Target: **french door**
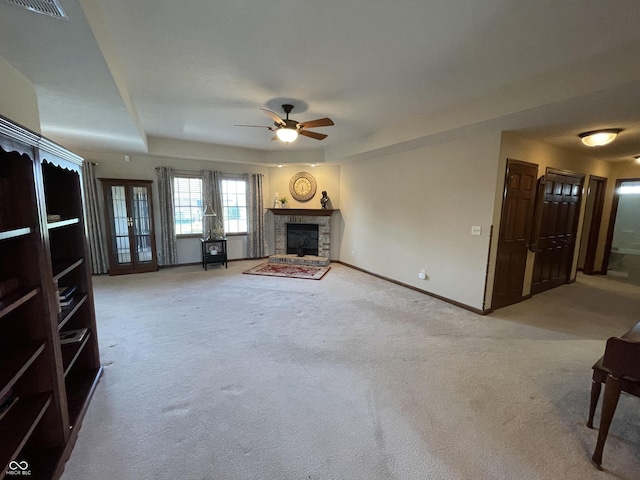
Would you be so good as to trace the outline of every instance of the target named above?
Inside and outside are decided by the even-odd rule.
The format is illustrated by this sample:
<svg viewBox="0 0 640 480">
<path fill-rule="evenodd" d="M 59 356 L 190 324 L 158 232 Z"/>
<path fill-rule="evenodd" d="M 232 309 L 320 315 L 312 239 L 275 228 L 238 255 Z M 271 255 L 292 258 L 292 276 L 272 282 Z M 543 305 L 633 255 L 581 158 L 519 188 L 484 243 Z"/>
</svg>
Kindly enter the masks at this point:
<svg viewBox="0 0 640 480">
<path fill-rule="evenodd" d="M 108 235 L 109 275 L 137 273 L 157 270 L 156 250 L 153 220 L 152 194 L 151 187 L 152 181 L 140 180 L 100 179 L 103 187 L 105 214 Z"/>
</svg>

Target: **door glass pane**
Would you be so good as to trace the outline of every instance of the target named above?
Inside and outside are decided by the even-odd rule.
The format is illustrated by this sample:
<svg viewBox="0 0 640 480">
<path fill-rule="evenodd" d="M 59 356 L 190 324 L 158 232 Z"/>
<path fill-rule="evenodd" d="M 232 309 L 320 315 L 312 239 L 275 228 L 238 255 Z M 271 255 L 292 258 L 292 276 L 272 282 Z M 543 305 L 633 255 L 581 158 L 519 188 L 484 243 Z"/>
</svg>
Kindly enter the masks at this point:
<svg viewBox="0 0 640 480">
<path fill-rule="evenodd" d="M 131 264 L 131 258 L 129 244 L 129 234 L 125 192 L 124 186 L 111 186 L 111 192 L 113 216 L 113 232 L 111 240 L 118 264 Z"/>
<path fill-rule="evenodd" d="M 149 197 L 147 187 L 141 187 L 137 186 L 132 188 L 132 197 L 133 221 L 136 261 L 138 263 L 147 263 L 152 261 L 152 253 L 150 233 L 150 220 Z"/>
<path fill-rule="evenodd" d="M 607 275 L 633 283 L 640 284 L 640 181 L 622 182 L 618 192 L 619 199 L 609 260 Z"/>
</svg>

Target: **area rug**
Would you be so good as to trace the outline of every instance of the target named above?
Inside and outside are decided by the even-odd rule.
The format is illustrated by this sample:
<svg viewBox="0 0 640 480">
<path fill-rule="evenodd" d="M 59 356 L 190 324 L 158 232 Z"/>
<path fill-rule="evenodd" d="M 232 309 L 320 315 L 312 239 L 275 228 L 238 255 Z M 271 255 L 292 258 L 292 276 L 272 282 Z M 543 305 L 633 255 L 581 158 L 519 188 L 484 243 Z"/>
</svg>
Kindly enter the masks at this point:
<svg viewBox="0 0 640 480">
<path fill-rule="evenodd" d="M 267 263 L 269 262 L 258 265 L 242 273 L 247 274 L 273 276 L 306 279 L 320 280 L 329 270 L 331 266 L 314 266 L 298 265 L 278 263 Z"/>
</svg>

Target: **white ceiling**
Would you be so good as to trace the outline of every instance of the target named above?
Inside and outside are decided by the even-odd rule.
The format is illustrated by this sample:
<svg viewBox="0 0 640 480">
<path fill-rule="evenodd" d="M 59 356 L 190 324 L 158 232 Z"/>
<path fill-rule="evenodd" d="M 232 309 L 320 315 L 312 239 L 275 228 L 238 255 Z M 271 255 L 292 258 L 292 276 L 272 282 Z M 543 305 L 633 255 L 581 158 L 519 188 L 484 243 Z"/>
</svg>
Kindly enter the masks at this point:
<svg viewBox="0 0 640 480">
<path fill-rule="evenodd" d="M 43 134 L 71 148 L 129 153 L 147 152 L 167 139 L 269 151 L 319 149 L 327 162 L 337 162 L 429 138 L 447 131 L 485 123 L 610 161 L 627 161 L 640 152 L 640 2 L 611 0 L 518 1 L 514 0 L 325 0 L 321 2 L 305 0 L 60 0 L 69 22 L 34 13 L 0 0 L 0 54 L 36 86 Z M 271 125 L 260 106 L 280 112 L 283 102 L 295 105 L 291 117 L 301 121 L 330 116 L 337 125 L 314 130 L 330 135 L 322 142 L 302 137 L 289 147 L 270 139 L 273 134 L 265 129 L 238 127 L 234 124 Z M 625 129 L 611 146 L 587 150 L 576 137 L 579 132 L 605 127 Z"/>
</svg>

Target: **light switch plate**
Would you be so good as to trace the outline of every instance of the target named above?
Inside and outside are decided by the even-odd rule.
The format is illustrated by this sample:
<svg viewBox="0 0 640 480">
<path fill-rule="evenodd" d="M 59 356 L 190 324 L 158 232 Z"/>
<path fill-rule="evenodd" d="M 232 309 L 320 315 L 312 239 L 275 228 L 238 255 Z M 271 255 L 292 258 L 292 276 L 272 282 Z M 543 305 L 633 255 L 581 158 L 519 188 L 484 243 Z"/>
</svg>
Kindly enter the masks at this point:
<svg viewBox="0 0 640 480">
<path fill-rule="evenodd" d="M 472 226 L 471 231 L 471 235 L 475 235 L 477 236 L 481 235 L 482 229 L 482 227 L 480 226 Z"/>
</svg>

